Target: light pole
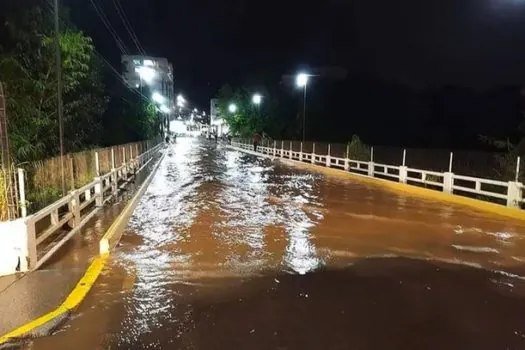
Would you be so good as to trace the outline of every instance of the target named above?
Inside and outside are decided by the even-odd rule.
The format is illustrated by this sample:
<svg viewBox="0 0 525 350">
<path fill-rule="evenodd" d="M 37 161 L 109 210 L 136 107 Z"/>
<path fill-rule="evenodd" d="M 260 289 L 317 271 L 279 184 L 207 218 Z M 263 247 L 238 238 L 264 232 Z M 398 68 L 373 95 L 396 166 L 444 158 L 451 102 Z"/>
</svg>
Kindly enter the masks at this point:
<svg viewBox="0 0 525 350">
<path fill-rule="evenodd" d="M 301 73 L 297 75 L 296 79 L 296 83 L 298 87 L 303 87 L 303 92 L 304 90 L 303 97 L 303 143 L 305 140 L 305 136 L 306 116 L 306 90 L 309 77 L 310 76 L 305 73 Z"/>
<path fill-rule="evenodd" d="M 59 18 L 59 7 L 58 0 L 54 0 L 54 19 L 55 39 L 54 37 L 55 44 L 56 66 L 57 90 L 57 107 L 59 126 L 59 141 L 60 147 L 61 169 L 61 179 L 62 195 L 65 195 L 66 190 L 65 187 L 64 159 L 64 143 L 63 136 L 64 138 L 63 121 L 63 114 L 62 91 L 62 82 L 61 59 L 60 39 Z"/>
<path fill-rule="evenodd" d="M 259 117 L 260 115 L 260 105 L 262 101 L 262 96 L 259 94 L 257 93 L 253 95 L 252 99 L 252 103 L 256 105 L 257 107 L 257 111 Z"/>
</svg>

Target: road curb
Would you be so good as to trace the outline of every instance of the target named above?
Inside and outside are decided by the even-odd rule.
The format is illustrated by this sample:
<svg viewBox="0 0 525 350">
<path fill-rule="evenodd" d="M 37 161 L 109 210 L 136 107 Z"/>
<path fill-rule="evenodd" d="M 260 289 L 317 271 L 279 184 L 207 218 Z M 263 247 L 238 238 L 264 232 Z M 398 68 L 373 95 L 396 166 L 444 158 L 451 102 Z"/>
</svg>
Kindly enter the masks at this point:
<svg viewBox="0 0 525 350">
<path fill-rule="evenodd" d="M 32 320 L 0 337 L 0 350 L 3 344 L 9 347 L 12 342 L 15 347 L 17 342 L 24 339 L 45 336 L 49 335 L 68 319 L 73 311 L 82 301 L 86 296 L 96 281 L 103 269 L 109 256 L 109 250 L 96 256 L 93 260 L 82 277 L 61 305 L 49 312 L 37 318 Z M 131 199 L 106 232 L 103 238 L 108 234 L 111 236 L 123 230 L 140 199 L 144 193 L 156 172 L 166 153 L 167 152 L 163 152 L 160 158 L 153 167 L 151 172 Z"/>
</svg>

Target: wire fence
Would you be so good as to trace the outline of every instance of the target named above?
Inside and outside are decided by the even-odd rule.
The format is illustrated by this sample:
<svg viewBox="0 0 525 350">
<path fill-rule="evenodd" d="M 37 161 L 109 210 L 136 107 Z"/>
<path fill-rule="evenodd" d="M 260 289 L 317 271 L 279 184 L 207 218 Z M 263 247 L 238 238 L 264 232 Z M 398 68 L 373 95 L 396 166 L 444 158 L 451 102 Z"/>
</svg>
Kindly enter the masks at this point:
<svg viewBox="0 0 525 350">
<path fill-rule="evenodd" d="M 260 144 L 267 147 L 287 150 L 291 149 L 295 152 L 313 153 L 321 155 L 331 154 L 331 156 L 343 158 L 347 157 L 354 160 L 365 161 L 372 161 L 376 163 L 398 166 L 403 164 L 410 168 L 421 169 L 439 172 L 451 171 L 457 174 L 476 177 L 506 181 L 514 181 L 517 176 L 520 181 L 525 182 L 525 161 L 518 162 L 517 154 L 492 152 L 438 149 L 407 148 L 383 146 L 369 146 L 362 143 L 358 140 L 347 144 L 339 143 L 311 142 L 305 142 L 289 140 L 265 140 Z M 244 142 L 251 143 L 251 139 Z M 517 174 L 517 165 L 519 170 Z"/>
</svg>

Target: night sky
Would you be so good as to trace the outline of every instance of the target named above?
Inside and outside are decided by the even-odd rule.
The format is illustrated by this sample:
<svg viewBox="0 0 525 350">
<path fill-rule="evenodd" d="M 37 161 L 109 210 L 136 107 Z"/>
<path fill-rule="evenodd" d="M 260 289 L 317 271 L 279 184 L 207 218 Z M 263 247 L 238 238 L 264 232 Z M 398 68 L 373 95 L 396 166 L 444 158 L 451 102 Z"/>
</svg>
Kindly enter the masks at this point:
<svg viewBox="0 0 525 350">
<path fill-rule="evenodd" d="M 525 78 L 525 1 L 515 0 L 332 0 L 316 1 L 170 0 L 120 0 L 142 45 L 149 55 L 166 57 L 174 64 L 175 92 L 182 92 L 199 107 L 208 107 L 209 100 L 223 83 L 236 84 L 259 79 L 267 84 L 279 84 L 284 76 L 305 68 L 316 73 L 327 67 L 346 69 L 345 79 L 350 80 L 357 76 L 362 80 L 378 81 L 418 89 L 425 89 L 447 85 L 466 86 L 477 89 L 484 89 L 496 86 L 521 85 Z M 118 67 L 119 51 L 88 0 L 62 0 L 72 8 L 73 21 L 94 39 L 98 51 Z M 130 51 L 135 53 L 133 44 L 115 11 L 112 0 L 93 0 L 101 5 Z"/>
</svg>

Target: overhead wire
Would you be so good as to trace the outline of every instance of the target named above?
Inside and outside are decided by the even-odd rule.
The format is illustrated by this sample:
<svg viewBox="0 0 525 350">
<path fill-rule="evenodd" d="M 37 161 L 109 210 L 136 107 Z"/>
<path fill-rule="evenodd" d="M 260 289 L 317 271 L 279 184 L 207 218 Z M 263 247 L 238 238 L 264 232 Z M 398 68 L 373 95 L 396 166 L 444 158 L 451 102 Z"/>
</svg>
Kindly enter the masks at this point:
<svg viewBox="0 0 525 350">
<path fill-rule="evenodd" d="M 116 11 L 119 16 L 132 40 L 137 48 L 139 53 L 145 56 L 146 55 L 145 51 L 140 43 L 140 42 L 122 6 L 119 1 L 120 0 L 113 0 L 113 3 L 115 7 Z"/>
<path fill-rule="evenodd" d="M 138 90 L 130 87 L 123 76 L 122 76 L 114 66 L 97 51 L 95 49 L 95 52 L 100 59 L 107 65 L 113 75 L 117 77 L 117 79 L 123 83 L 126 87 L 130 88 L 131 92 L 132 92 L 146 101 L 150 101 L 150 99 L 148 98 Z"/>
<path fill-rule="evenodd" d="M 103 11 L 103 9 L 98 7 L 95 3 L 94 0 L 90 0 L 91 3 L 97 14 L 114 39 L 118 47 L 122 54 L 128 54 L 128 50 L 127 50 L 126 46 L 122 40 L 118 35 L 116 31 L 107 17 Z"/>
</svg>

